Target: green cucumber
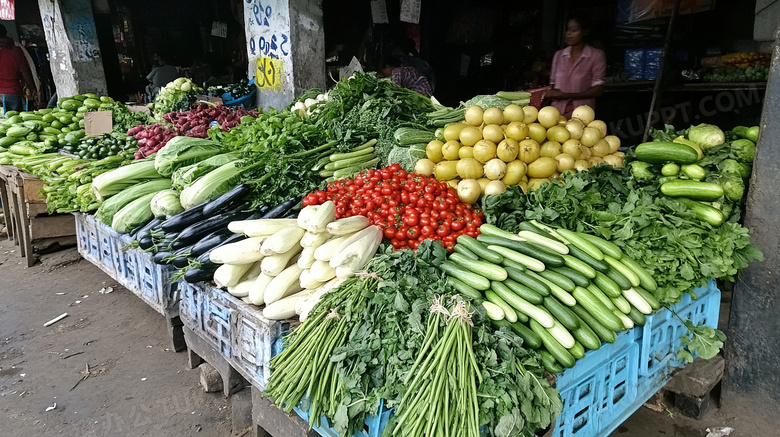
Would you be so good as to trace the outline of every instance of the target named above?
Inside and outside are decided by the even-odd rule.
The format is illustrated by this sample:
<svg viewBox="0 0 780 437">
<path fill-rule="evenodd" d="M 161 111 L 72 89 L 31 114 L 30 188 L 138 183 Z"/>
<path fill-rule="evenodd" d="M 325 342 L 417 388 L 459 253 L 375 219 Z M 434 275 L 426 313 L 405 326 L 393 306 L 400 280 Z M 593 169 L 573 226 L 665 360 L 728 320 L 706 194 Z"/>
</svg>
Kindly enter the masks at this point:
<svg viewBox="0 0 780 437">
<path fill-rule="evenodd" d="M 541 345 L 541 338 L 529 328 L 522 323 L 519 322 L 511 323 L 505 320 L 498 321 L 493 321 L 493 325 L 499 328 L 506 327 L 512 330 L 516 334 L 523 339 L 523 346 L 533 349 L 538 349 Z"/>
<path fill-rule="evenodd" d="M 571 255 L 564 255 L 565 266 L 574 270 L 578 272 L 586 277 L 590 279 L 595 278 L 596 270 L 588 264 L 578 258 Z"/>
<path fill-rule="evenodd" d="M 461 245 L 479 257 L 487 261 L 495 264 L 499 264 L 503 261 L 503 257 L 497 253 L 488 249 L 486 245 L 467 235 L 460 235 L 456 241 L 456 252 L 457 250 L 457 246 Z"/>
<path fill-rule="evenodd" d="M 641 287 L 651 292 L 655 291 L 657 288 L 657 284 L 652 275 L 642 266 L 635 260 L 624 255 L 624 257 L 620 260 L 625 266 L 633 271 L 639 278 Z"/>
<path fill-rule="evenodd" d="M 641 287 L 634 288 L 634 290 L 641 295 L 644 300 L 649 304 L 652 310 L 657 310 L 661 308 L 661 304 L 655 297 L 652 293 Z"/>
<path fill-rule="evenodd" d="M 522 298 L 533 304 L 538 305 L 543 304 L 544 297 L 526 286 L 510 278 L 502 282 L 510 289 L 510 290 Z"/>
<path fill-rule="evenodd" d="M 475 289 L 483 291 L 490 289 L 490 281 L 485 277 L 462 268 L 458 265 L 448 261 L 440 263 L 439 268 L 447 274 L 460 280 Z"/>
<path fill-rule="evenodd" d="M 504 247 L 541 261 L 545 266 L 560 266 L 565 263 L 561 255 L 543 246 L 526 241 L 522 242 L 511 240 L 507 238 L 484 235 L 479 235 L 477 240 L 489 246 L 494 245 Z"/>
<path fill-rule="evenodd" d="M 691 179 L 699 181 L 704 179 L 706 176 L 706 170 L 698 164 L 687 164 L 680 167 L 682 173 Z"/>
<path fill-rule="evenodd" d="M 475 289 L 464 282 L 452 276 L 448 276 L 447 281 L 457 290 L 459 294 L 463 295 L 471 299 L 480 299 L 483 297 L 481 293 Z"/>
<path fill-rule="evenodd" d="M 488 249 L 493 251 L 504 257 L 505 260 L 509 260 L 517 264 L 521 265 L 526 269 L 537 272 L 545 270 L 545 264 L 536 259 L 502 246 L 490 244 Z"/>
<path fill-rule="evenodd" d="M 489 262 L 478 260 L 474 260 L 460 253 L 456 253 L 450 254 L 449 261 L 457 264 L 462 268 L 483 276 L 494 281 L 504 281 L 507 277 L 507 271 L 502 267 Z"/>
<path fill-rule="evenodd" d="M 599 248 L 600 251 L 606 256 L 610 256 L 614 258 L 620 260 L 623 254 L 622 250 L 614 243 L 597 236 L 584 233 L 580 233 L 581 236 Z"/>
<path fill-rule="evenodd" d="M 505 300 L 492 290 L 485 290 L 485 297 L 487 301 L 499 307 L 503 311 L 505 320 L 512 322 L 517 322 L 517 316 L 515 311 L 513 307 Z"/>
<path fill-rule="evenodd" d="M 531 319 L 528 323 L 533 331 L 542 339 L 542 343 L 549 353 L 560 363 L 565 367 L 574 367 L 574 358 L 568 350 L 564 347 L 549 333 L 545 327 L 541 325 L 535 320 Z"/>
<path fill-rule="evenodd" d="M 575 312 L 574 315 L 579 323 L 579 327 L 571 332 L 572 334 L 578 342 L 579 342 L 586 348 L 590 350 L 597 350 L 601 345 L 601 340 L 591 327 L 580 317 Z M 574 312 L 572 307 L 571 311 Z"/>
<path fill-rule="evenodd" d="M 680 171 L 680 166 L 677 164 L 672 162 L 664 165 L 661 169 L 661 173 L 662 175 L 667 177 L 676 176 L 678 175 Z"/>
<path fill-rule="evenodd" d="M 552 315 L 556 319 L 569 330 L 574 330 L 579 328 L 579 322 L 577 319 L 575 314 L 569 310 L 569 309 L 553 296 L 548 296 L 543 298 L 544 300 L 543 305 Z"/>
<path fill-rule="evenodd" d="M 630 303 L 630 305 L 638 310 L 643 314 L 648 315 L 652 313 L 653 309 L 649 302 L 647 301 L 641 293 L 634 288 L 632 288 L 623 291 L 623 298 Z"/>
<path fill-rule="evenodd" d="M 561 228 L 556 231 L 558 234 L 569 242 L 569 246 L 574 246 L 586 253 L 591 257 L 599 261 L 603 260 L 603 253 L 599 248 L 599 247 L 592 243 L 587 239 L 583 237 L 583 234 Z"/>
<path fill-rule="evenodd" d="M 716 183 L 677 179 L 663 183 L 660 187 L 660 191 L 665 195 L 669 197 L 682 197 L 694 200 L 707 201 L 713 201 L 717 200 L 723 196 L 724 192 L 722 187 Z"/>
<path fill-rule="evenodd" d="M 575 340 L 575 345 L 567 350 L 569 350 L 569 351 L 575 359 L 579 359 L 584 358 L 585 354 L 585 350 L 583 346 L 580 342 L 576 341 Z"/>
<path fill-rule="evenodd" d="M 482 303 L 483 308 L 485 309 L 486 317 L 495 322 L 501 321 L 505 321 L 505 313 L 502 307 L 488 300 L 484 300 Z"/>
<path fill-rule="evenodd" d="M 635 153 L 638 160 L 651 163 L 663 164 L 669 162 L 673 162 L 681 164 L 692 164 L 697 162 L 699 158 L 696 150 L 688 145 L 671 142 L 647 142 L 638 145 L 635 149 Z"/>
<path fill-rule="evenodd" d="M 609 256 L 605 256 L 605 261 L 609 264 L 611 268 L 615 269 L 628 279 L 632 286 L 637 288 L 640 284 L 640 278 L 635 272 L 620 261 L 613 258 Z"/>
<path fill-rule="evenodd" d="M 517 235 L 527 241 L 548 249 L 559 254 L 568 254 L 569 250 L 567 246 L 559 241 L 555 240 L 543 235 L 530 231 L 523 230 Z"/>
<path fill-rule="evenodd" d="M 608 329 L 617 332 L 625 329 L 623 322 L 598 299 L 589 291 L 581 287 L 577 287 L 574 292 L 573 295 L 579 304 Z"/>
<path fill-rule="evenodd" d="M 528 317 L 537 321 L 545 327 L 552 327 L 555 321 L 551 315 L 546 311 L 522 298 L 516 294 L 500 281 L 492 281 L 491 286 L 491 290 L 486 291 L 486 297 L 490 292 L 494 293 L 513 308 L 527 315 Z M 507 320 L 511 321 L 507 316 Z"/>
<path fill-rule="evenodd" d="M 646 322 L 646 318 L 645 315 L 640 312 L 637 308 L 633 307 L 632 307 L 630 313 L 629 311 L 628 317 L 632 320 L 635 325 L 640 326 L 644 326 Z"/>
<path fill-rule="evenodd" d="M 590 280 L 587 276 L 576 270 L 566 266 L 561 266 L 549 269 L 566 277 L 572 281 L 577 285 L 585 287 L 589 284 Z"/>
<path fill-rule="evenodd" d="M 550 288 L 551 294 L 560 300 L 567 305 L 572 305 L 576 304 L 576 300 L 572 297 L 570 293 L 557 285 L 557 284 L 542 277 L 538 274 L 533 272 L 528 272 L 528 274 L 543 282 Z"/>
<path fill-rule="evenodd" d="M 479 260 L 479 258 L 475 253 L 471 251 L 464 245 L 456 244 L 455 249 L 455 253 L 460 253 L 471 259 L 475 260 Z"/>
<path fill-rule="evenodd" d="M 724 217 L 721 211 L 709 205 L 704 204 L 695 200 L 682 197 L 675 199 L 690 209 L 695 214 L 697 218 L 713 226 L 720 226 L 724 221 Z"/>
<path fill-rule="evenodd" d="M 616 332 L 607 328 L 595 317 L 583 307 L 578 304 L 570 308 L 575 314 L 593 330 L 601 341 L 609 343 L 613 343 L 616 339 Z"/>
<path fill-rule="evenodd" d="M 539 272 L 539 275 L 548 280 L 552 282 L 565 290 L 569 292 L 573 291 L 576 285 L 571 279 L 564 275 L 550 269 L 546 269 L 545 271 Z"/>
<path fill-rule="evenodd" d="M 525 266 L 524 265 L 513 260 L 508 258 L 504 258 L 503 262 L 500 264 L 506 268 L 508 267 L 516 269 L 521 271 L 522 272 L 527 270 Z M 456 246 L 456 250 L 457 252 L 457 248 Z"/>
<path fill-rule="evenodd" d="M 607 272 L 603 274 L 613 281 L 617 285 L 620 290 L 623 290 L 632 287 L 631 282 L 621 273 L 614 268 L 610 268 Z"/>
<path fill-rule="evenodd" d="M 574 245 L 569 245 L 570 251 L 570 255 L 575 257 L 597 271 L 604 272 L 609 269 L 609 265 L 602 260 L 598 260 L 594 258 L 584 251 L 578 247 Z"/>
<path fill-rule="evenodd" d="M 611 298 L 612 301 L 615 307 L 621 312 L 626 315 L 630 312 L 631 308 L 631 305 L 622 295 L 616 298 Z"/>
<path fill-rule="evenodd" d="M 532 275 L 530 271 L 523 271 L 507 266 L 505 269 L 511 279 L 522 285 L 527 287 L 534 292 L 542 296 L 549 296 L 551 291 L 549 286 L 534 275 Z"/>
<path fill-rule="evenodd" d="M 499 228 L 493 225 L 485 223 L 480 226 L 480 235 L 494 237 L 499 237 L 515 241 L 523 241 L 520 237 L 512 233 Z"/>
<path fill-rule="evenodd" d="M 557 374 L 562 373 L 564 369 L 561 365 L 553 356 L 550 352 L 544 349 L 540 349 L 539 352 L 542 364 L 545 370 L 546 371 L 553 374 Z"/>
</svg>

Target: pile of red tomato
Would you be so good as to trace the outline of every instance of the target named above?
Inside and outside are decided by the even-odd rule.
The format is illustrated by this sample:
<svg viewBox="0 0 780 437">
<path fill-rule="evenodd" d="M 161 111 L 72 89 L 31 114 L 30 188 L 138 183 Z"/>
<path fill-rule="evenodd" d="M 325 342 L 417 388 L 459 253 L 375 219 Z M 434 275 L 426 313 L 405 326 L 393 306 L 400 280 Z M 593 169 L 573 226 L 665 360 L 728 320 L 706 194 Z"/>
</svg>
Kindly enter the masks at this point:
<svg viewBox="0 0 780 437">
<path fill-rule="evenodd" d="M 461 202 L 455 190 L 444 182 L 438 181 L 434 178 L 406 172 L 397 163 L 382 169 L 362 172 L 353 179 L 338 180 L 330 183 L 325 191 L 317 191 L 306 196 L 303 200 L 303 206 L 318 205 L 332 199 L 336 206 L 336 219 L 358 215 L 366 216 L 372 224 L 380 226 L 383 230 L 385 238 L 391 242 L 395 249 L 411 248 L 415 250 L 424 239 L 439 239 L 447 249 L 452 250 L 459 235 L 478 236 L 483 214 L 472 206 Z"/>
</svg>

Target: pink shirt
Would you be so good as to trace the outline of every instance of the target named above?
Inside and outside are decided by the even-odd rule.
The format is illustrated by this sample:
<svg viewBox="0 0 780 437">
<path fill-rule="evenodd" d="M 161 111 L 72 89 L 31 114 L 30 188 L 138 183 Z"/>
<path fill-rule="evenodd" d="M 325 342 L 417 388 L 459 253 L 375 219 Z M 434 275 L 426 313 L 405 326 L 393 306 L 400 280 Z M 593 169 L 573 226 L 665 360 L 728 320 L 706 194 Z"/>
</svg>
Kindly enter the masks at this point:
<svg viewBox="0 0 780 437">
<path fill-rule="evenodd" d="M 606 64 L 604 51 L 586 44 L 579 58 L 572 64 L 571 47 L 567 47 L 556 52 L 552 62 L 550 80 L 551 87 L 566 93 L 577 93 L 585 91 L 594 86 L 603 85 L 605 76 Z M 570 113 L 565 114 L 567 105 L 571 105 L 572 109 L 582 105 L 595 106 L 595 98 L 588 99 L 572 99 L 552 100 L 552 105 L 559 109 L 560 113 L 569 118 Z"/>
</svg>

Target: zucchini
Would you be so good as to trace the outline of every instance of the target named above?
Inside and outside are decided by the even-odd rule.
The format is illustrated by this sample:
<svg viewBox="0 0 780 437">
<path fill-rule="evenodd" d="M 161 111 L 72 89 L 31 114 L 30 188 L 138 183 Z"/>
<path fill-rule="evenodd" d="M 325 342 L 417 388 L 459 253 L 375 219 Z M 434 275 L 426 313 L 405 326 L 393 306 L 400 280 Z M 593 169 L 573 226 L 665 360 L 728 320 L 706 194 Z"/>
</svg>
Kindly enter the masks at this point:
<svg viewBox="0 0 780 437">
<path fill-rule="evenodd" d="M 689 199 L 705 201 L 714 201 L 722 197 L 724 194 L 723 188 L 719 185 L 715 183 L 679 179 L 663 183 L 660 187 L 661 192 L 668 197 L 684 197 Z"/>
<path fill-rule="evenodd" d="M 580 305 L 578 304 L 570 308 L 580 319 L 583 322 L 595 333 L 602 342 L 613 343 L 616 339 L 616 332 L 607 328 L 600 322 L 589 312 Z"/>
<path fill-rule="evenodd" d="M 547 329 L 534 320 L 530 320 L 529 323 L 531 328 L 541 339 L 544 346 L 551 355 L 561 364 L 566 367 L 573 367 L 575 362 L 574 358 L 569 351 L 565 348 L 549 333 Z"/>
<path fill-rule="evenodd" d="M 446 273 L 462 281 L 473 288 L 482 291 L 490 289 L 490 281 L 483 276 L 461 268 L 460 266 L 448 261 L 440 263 L 439 268 Z"/>
<path fill-rule="evenodd" d="M 698 154 L 696 150 L 688 145 L 671 142 L 647 142 L 638 145 L 635 149 L 635 153 L 638 160 L 650 163 L 662 164 L 669 162 L 674 162 L 680 164 L 692 164 L 698 161 Z"/>
<path fill-rule="evenodd" d="M 497 253 L 488 249 L 486 245 L 467 235 L 460 235 L 457 239 L 457 246 L 463 245 L 468 250 L 472 252 L 481 258 L 494 264 L 499 264 L 503 261 L 503 257 Z"/>
<path fill-rule="evenodd" d="M 447 280 L 450 285 L 457 290 L 459 294 L 463 295 L 471 299 L 479 299 L 483 298 L 482 294 L 481 294 L 475 289 L 464 282 L 452 276 L 448 276 Z"/>
<path fill-rule="evenodd" d="M 564 276 L 571 280 L 575 284 L 582 287 L 587 287 L 590 282 L 590 280 L 587 276 L 576 270 L 566 266 L 557 267 L 551 268 L 552 271 Z"/>
<path fill-rule="evenodd" d="M 570 253 L 573 257 L 575 257 L 589 266 L 593 269 L 600 272 L 605 272 L 609 269 L 609 265 L 602 260 L 598 260 L 594 258 L 584 251 L 575 245 L 571 244 L 573 245 L 569 245 Z"/>
<path fill-rule="evenodd" d="M 575 330 L 579 328 L 579 322 L 577 319 L 575 314 L 553 296 L 548 296 L 544 298 L 543 306 L 551 313 L 551 315 L 569 330 Z"/>
<path fill-rule="evenodd" d="M 481 260 L 473 260 L 462 254 L 456 252 L 449 256 L 449 261 L 454 263 L 465 269 L 481 275 L 493 281 L 504 281 L 507 277 L 507 273 L 505 269 L 500 266 Z"/>
<path fill-rule="evenodd" d="M 517 315 L 515 310 L 512 305 L 511 305 L 498 294 L 492 290 L 485 290 L 485 297 L 486 301 L 495 305 L 501 309 L 504 315 L 504 319 L 512 323 L 517 322 Z"/>
<path fill-rule="evenodd" d="M 682 197 L 677 199 L 675 199 L 687 207 L 695 214 L 698 219 L 716 227 L 722 225 L 724 221 L 724 217 L 721 211 L 713 207 L 691 199 Z"/>
<path fill-rule="evenodd" d="M 543 304 L 544 300 L 543 296 L 535 292 L 528 287 L 512 279 L 508 279 L 502 282 L 513 292 L 522 298 L 533 304 L 539 305 Z"/>
</svg>

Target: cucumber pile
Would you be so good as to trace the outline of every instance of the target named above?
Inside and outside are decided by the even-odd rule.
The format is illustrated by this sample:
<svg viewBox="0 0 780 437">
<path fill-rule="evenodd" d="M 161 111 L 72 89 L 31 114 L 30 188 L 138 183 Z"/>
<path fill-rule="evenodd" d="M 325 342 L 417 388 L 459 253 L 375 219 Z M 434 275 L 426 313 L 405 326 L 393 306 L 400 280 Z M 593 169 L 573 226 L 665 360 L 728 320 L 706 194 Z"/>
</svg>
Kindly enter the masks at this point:
<svg viewBox="0 0 780 437">
<path fill-rule="evenodd" d="M 589 234 L 560 229 L 555 230 L 537 222 L 522 222 L 520 234 L 513 234 L 486 223 L 480 227 L 481 234 L 475 239 L 465 235 L 458 238 L 455 252 L 439 266 L 448 276 L 448 282 L 462 294 L 473 299 L 482 299 L 487 316 L 498 326 L 508 326 L 524 340 L 524 345 L 539 351 L 546 369 L 555 374 L 574 365 L 576 359 L 583 357 L 586 350 L 597 350 L 603 342 L 615 342 L 617 332 L 644 325 L 647 315 L 660 308 L 660 302 L 651 294 L 658 288 L 655 280 L 641 265 L 626 256 L 617 245 Z"/>
<path fill-rule="evenodd" d="M 96 136 L 85 137 L 78 144 L 67 144 L 60 149 L 63 151 L 78 156 L 79 158 L 94 159 L 101 159 L 110 156 L 116 155 L 123 151 L 134 151 L 138 149 L 138 141 L 132 136 L 128 136 L 119 132 L 114 132 Z"/>
</svg>

